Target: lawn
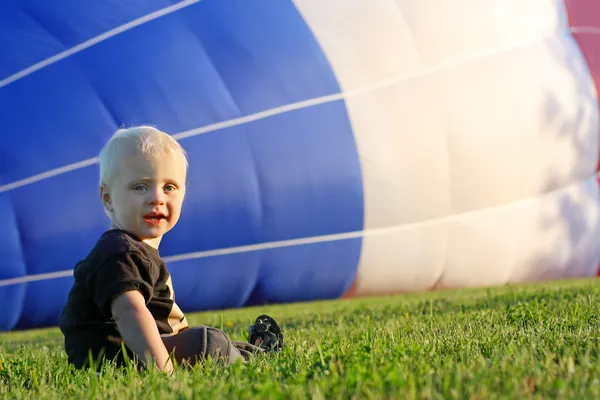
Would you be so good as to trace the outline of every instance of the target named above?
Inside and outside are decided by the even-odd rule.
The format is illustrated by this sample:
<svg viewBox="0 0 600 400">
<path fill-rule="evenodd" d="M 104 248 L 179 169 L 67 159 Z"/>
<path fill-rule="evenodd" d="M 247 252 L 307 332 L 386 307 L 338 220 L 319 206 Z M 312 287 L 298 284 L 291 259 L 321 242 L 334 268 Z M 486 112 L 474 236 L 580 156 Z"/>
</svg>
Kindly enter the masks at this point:
<svg viewBox="0 0 600 400">
<path fill-rule="evenodd" d="M 182 398 L 293 398 L 491 399 L 496 398 L 600 398 L 599 324 L 600 286 L 595 279 L 497 288 L 432 292 L 390 297 L 318 302 L 188 314 L 189 323 L 221 327 L 235 339 L 244 339 L 247 328 L 258 314 L 265 312 L 276 318 L 284 330 L 287 348 L 279 355 L 225 368 L 210 362 L 189 370 L 179 369 L 171 378 L 152 371 L 140 374 L 126 370 L 105 369 L 100 377 L 87 371 L 75 371 L 67 367 L 60 332 L 56 329 L 3 333 L 0 337 L 0 398 L 115 398 L 157 399 Z"/>
</svg>

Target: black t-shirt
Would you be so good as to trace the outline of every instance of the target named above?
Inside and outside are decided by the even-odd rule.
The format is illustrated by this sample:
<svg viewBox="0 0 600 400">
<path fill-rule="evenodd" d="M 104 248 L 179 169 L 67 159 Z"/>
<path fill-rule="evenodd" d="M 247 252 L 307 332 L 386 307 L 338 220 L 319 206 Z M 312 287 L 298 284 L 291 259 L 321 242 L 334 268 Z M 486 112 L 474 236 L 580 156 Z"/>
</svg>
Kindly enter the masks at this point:
<svg viewBox="0 0 600 400">
<path fill-rule="evenodd" d="M 79 368 L 87 367 L 88 353 L 90 349 L 95 361 L 101 355 L 122 364 L 121 345 L 123 341 L 111 313 L 111 303 L 114 298 L 129 290 L 139 290 L 144 296 L 147 307 L 153 316 L 161 335 L 177 333 L 188 328 L 188 323 L 183 313 L 175 302 L 170 274 L 158 251 L 126 231 L 114 229 L 105 232 L 85 259 L 76 264 L 74 271 L 75 282 L 70 292 L 60 320 L 60 328 L 65 338 L 65 349 L 70 363 Z M 126 348 L 130 359 L 133 354 Z"/>
</svg>

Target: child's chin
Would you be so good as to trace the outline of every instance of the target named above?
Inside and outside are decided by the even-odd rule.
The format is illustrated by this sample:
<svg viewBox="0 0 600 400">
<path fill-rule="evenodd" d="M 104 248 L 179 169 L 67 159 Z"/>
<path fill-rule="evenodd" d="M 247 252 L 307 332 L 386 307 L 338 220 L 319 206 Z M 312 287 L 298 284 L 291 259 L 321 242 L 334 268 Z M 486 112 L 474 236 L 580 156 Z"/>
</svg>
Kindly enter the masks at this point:
<svg viewBox="0 0 600 400">
<path fill-rule="evenodd" d="M 146 229 L 145 236 L 149 239 L 153 239 L 158 238 L 164 235 L 168 230 L 164 229 L 148 229 L 147 231 Z"/>
<path fill-rule="evenodd" d="M 141 229 L 137 232 L 133 232 L 136 233 L 140 237 L 144 239 L 154 239 L 162 237 L 168 230 L 167 230 L 163 228 L 144 228 L 146 229 Z"/>
</svg>

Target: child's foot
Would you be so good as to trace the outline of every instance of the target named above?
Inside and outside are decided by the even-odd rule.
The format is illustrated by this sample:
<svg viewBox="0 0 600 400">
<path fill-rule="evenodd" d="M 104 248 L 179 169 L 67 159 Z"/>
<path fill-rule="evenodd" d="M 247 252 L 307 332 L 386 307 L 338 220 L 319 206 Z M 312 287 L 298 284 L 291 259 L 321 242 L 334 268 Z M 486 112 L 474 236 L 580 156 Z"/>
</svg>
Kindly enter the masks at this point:
<svg viewBox="0 0 600 400">
<path fill-rule="evenodd" d="M 248 342 L 253 345 L 257 346 L 267 351 L 272 351 L 276 352 L 284 348 L 284 336 L 276 321 L 271 317 L 267 315 L 261 315 L 256 319 L 255 324 L 250 327 L 249 331 Z"/>
<path fill-rule="evenodd" d="M 250 326 L 249 331 L 248 342 L 232 341 L 233 344 L 244 358 L 247 362 L 253 355 L 264 354 L 271 352 L 277 352 L 284 348 L 284 337 L 282 332 L 276 321 L 272 318 L 266 315 L 261 315 L 256 320 L 254 325 Z"/>
</svg>

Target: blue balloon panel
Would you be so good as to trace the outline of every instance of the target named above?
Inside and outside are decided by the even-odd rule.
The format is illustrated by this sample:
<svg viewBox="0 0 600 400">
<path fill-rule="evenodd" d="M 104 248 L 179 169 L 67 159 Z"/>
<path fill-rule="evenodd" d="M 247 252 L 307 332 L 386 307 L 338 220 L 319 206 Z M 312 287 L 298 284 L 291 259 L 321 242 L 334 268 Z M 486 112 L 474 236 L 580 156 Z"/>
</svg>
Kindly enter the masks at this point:
<svg viewBox="0 0 600 400">
<path fill-rule="evenodd" d="M 261 265 L 261 252 L 245 252 L 211 257 L 206 257 L 168 263 L 168 267 L 172 277 L 175 294 L 175 300 L 182 310 L 198 310 L 242 307 L 256 283 Z"/>
<path fill-rule="evenodd" d="M 90 166 L 64 174 L 45 179 L 30 185 L 20 187 L 10 192 L 13 203 L 13 210 L 18 219 L 19 226 L 20 244 L 28 275 L 42 274 L 72 269 L 77 261 L 85 257 L 98 239 L 98 233 L 107 227 L 107 220 L 100 204 L 97 166 Z M 46 280 L 31 282 L 21 285 L 25 290 L 22 318 L 18 327 L 29 328 L 55 324 L 59 317 L 72 281 L 64 278 L 55 278 Z"/>
<path fill-rule="evenodd" d="M 12 201 L 9 193 L 0 193 L 0 217 L 3 222 L 3 226 L 0 230 L 0 252 L 2 263 L 0 270 L 0 281 L 8 279 L 20 278 L 26 275 L 26 264 L 24 260 L 20 242 L 19 231 L 14 211 L 12 207 Z M 9 330 L 15 325 L 22 312 L 25 293 L 25 288 L 22 284 L 2 286 L 0 283 L 0 301 L 2 302 L 4 311 L 0 314 L 0 330 Z"/>
<path fill-rule="evenodd" d="M 360 255 L 362 243 L 361 237 L 342 240 L 308 244 L 299 246 L 284 247 L 265 250 L 261 258 L 261 268 L 253 291 L 245 305 L 307 301 L 317 299 L 332 299 L 341 297 L 350 287 L 353 282 Z"/>
<path fill-rule="evenodd" d="M 305 100 L 335 93 L 339 93 L 340 89 L 335 76 L 315 37 L 291 1 L 258 0 L 252 1 L 234 0 L 225 2 L 213 1 L 204 1 L 183 10 L 176 16 L 183 19 L 186 26 L 205 50 L 206 55 L 228 89 L 241 114 L 245 115 Z"/>
<path fill-rule="evenodd" d="M 362 230 L 364 213 L 361 167 L 344 99 L 311 102 L 341 92 L 338 81 L 318 41 L 292 2 L 254 1 L 203 1 L 190 4 L 162 1 L 109 2 L 100 6 L 92 1 L 68 1 L 55 2 L 11 1 L 0 6 L 0 34 L 9 39 L 0 43 L 0 52 L 10 55 L 0 60 L 0 108 L 5 134 L 0 152 L 0 177 L 17 186 L 0 188 L 0 200 L 8 203 L 0 209 L 15 223 L 4 229 L 0 255 L 4 261 L 0 280 L 23 276 L 30 281 L 0 287 L 0 300 L 12 308 L 0 323 L 3 330 L 56 325 L 73 279 L 68 274 L 109 225 L 99 200 L 97 156 L 104 142 L 121 126 L 149 124 L 172 134 L 189 132 L 180 140 L 189 156 L 189 184 L 180 223 L 162 240 L 160 253 L 167 258 L 225 248 L 222 255 L 193 257 L 169 263 L 178 304 L 186 311 L 235 307 L 263 303 L 339 297 L 353 282 L 360 256 L 361 239 L 281 247 L 280 242 Z M 4 79 L 41 61 L 48 64 L 9 82 Z M 98 36 L 129 22 L 136 25 L 111 34 L 99 41 Z M 97 41 L 80 49 L 74 47 L 92 39 Z M 252 251 L 235 249 L 241 246 L 259 246 Z M 47 273 L 59 273 L 60 277 L 39 278 Z M 60 58 L 50 63 L 44 60 L 58 54 Z"/>
</svg>

